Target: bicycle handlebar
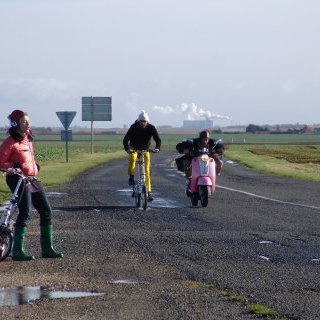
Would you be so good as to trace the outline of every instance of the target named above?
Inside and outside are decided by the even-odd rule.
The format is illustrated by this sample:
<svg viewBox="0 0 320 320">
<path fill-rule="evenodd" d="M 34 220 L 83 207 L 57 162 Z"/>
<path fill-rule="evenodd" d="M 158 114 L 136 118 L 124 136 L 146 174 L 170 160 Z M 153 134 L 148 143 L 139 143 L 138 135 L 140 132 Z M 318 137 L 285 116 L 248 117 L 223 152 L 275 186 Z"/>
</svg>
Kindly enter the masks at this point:
<svg viewBox="0 0 320 320">
<path fill-rule="evenodd" d="M 24 178 L 25 179 L 29 177 L 27 176 L 26 176 L 21 172 L 23 171 L 19 172 L 15 171 L 14 170 L 10 173 L 18 175 Z M 8 173 L 9 169 L 11 169 L 11 168 L 7 169 L 0 168 L 0 172 Z M 13 169 L 18 169 L 16 168 L 12 168 Z"/>
<path fill-rule="evenodd" d="M 143 150 L 133 149 L 128 149 L 132 151 L 132 152 L 143 153 L 149 152 L 152 153 L 157 153 L 159 152 L 155 151 L 156 149 Z"/>
</svg>

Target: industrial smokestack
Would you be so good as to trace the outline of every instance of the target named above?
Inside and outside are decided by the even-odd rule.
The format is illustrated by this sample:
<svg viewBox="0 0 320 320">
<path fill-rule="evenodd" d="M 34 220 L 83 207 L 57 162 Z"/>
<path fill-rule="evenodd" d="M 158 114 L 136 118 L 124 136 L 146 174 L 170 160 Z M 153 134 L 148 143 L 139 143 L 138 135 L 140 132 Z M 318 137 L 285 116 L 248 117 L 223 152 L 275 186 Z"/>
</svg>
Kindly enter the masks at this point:
<svg viewBox="0 0 320 320">
<path fill-rule="evenodd" d="M 216 114 L 197 106 L 196 104 L 192 103 L 189 105 L 185 103 L 181 103 L 183 104 L 172 106 L 155 106 L 154 105 L 153 110 L 160 112 L 164 114 L 173 114 L 171 113 L 179 114 L 183 113 L 184 115 L 187 114 L 188 121 L 189 120 L 195 120 L 200 118 L 204 118 L 207 120 L 219 119 L 228 120 L 232 120 L 231 117 L 223 115 Z"/>
</svg>

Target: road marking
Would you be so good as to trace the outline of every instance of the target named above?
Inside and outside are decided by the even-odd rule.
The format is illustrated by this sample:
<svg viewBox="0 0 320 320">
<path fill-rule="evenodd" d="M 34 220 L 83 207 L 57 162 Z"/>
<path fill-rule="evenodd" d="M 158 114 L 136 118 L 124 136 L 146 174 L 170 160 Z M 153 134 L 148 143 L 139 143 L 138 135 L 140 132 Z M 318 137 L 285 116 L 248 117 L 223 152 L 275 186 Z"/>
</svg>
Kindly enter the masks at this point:
<svg viewBox="0 0 320 320">
<path fill-rule="evenodd" d="M 272 260 L 268 257 L 264 256 L 260 256 L 258 257 L 266 261 L 270 261 Z"/>
<path fill-rule="evenodd" d="M 54 196 L 59 197 L 67 195 L 67 193 L 55 192 L 48 192 L 46 193 L 49 198 L 51 196 L 56 197 Z"/>
<path fill-rule="evenodd" d="M 239 164 L 238 163 L 231 160 L 228 160 L 224 163 L 229 164 L 234 166 L 238 166 Z"/>
<path fill-rule="evenodd" d="M 111 283 L 116 284 L 134 284 L 143 283 L 144 281 L 137 279 L 121 278 L 122 279 L 112 280 Z"/>
<path fill-rule="evenodd" d="M 278 203 L 291 205 L 301 207 L 313 209 L 318 210 L 320 210 L 320 207 L 302 204 L 286 201 L 284 201 L 267 197 L 258 195 L 248 192 L 236 189 L 225 187 L 224 186 L 216 185 L 216 187 L 222 189 L 230 191 L 235 192 L 241 193 L 249 196 L 258 198 L 274 202 Z"/>
<path fill-rule="evenodd" d="M 266 240 L 264 241 L 260 241 L 259 244 L 273 244 L 273 242 L 271 241 Z"/>
</svg>

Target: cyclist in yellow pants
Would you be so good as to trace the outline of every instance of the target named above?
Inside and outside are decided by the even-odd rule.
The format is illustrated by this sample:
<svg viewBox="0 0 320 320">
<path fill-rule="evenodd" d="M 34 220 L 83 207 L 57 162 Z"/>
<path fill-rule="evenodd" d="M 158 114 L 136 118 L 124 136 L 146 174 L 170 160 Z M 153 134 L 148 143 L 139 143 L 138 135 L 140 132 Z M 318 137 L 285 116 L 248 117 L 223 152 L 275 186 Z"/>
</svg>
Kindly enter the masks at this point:
<svg viewBox="0 0 320 320">
<path fill-rule="evenodd" d="M 129 185 L 133 185 L 134 181 L 134 171 L 137 157 L 137 153 L 132 150 L 149 150 L 152 137 L 156 143 L 156 147 L 153 152 L 159 152 L 161 145 L 161 140 L 155 126 L 149 123 L 149 119 L 148 115 L 145 111 L 141 111 L 135 123 L 131 125 L 128 131 L 123 139 L 123 143 L 125 151 L 129 154 L 128 172 L 129 178 Z M 146 185 L 148 193 L 148 202 L 153 200 L 151 193 L 150 164 L 150 155 L 147 151 L 144 155 L 145 165 L 146 181 Z"/>
<path fill-rule="evenodd" d="M 146 186 L 148 193 L 148 200 L 152 201 L 149 198 L 149 194 L 151 197 L 151 189 L 150 170 L 150 154 L 149 152 L 145 152 L 144 155 L 145 170 L 146 182 Z M 136 162 L 137 157 L 138 153 L 136 152 L 131 152 L 133 153 L 129 153 L 129 158 L 128 173 L 129 177 L 134 177 L 134 173 Z M 131 186 L 130 182 L 129 183 Z"/>
</svg>

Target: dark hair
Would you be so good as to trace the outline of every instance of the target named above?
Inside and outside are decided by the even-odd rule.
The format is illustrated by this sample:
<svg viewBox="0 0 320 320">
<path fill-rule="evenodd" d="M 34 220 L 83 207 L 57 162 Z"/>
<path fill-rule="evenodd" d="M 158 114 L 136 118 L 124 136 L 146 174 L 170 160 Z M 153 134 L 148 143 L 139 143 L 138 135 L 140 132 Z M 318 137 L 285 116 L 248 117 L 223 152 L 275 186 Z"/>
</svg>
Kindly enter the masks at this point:
<svg viewBox="0 0 320 320">
<path fill-rule="evenodd" d="M 8 118 L 10 122 L 11 127 L 17 127 L 19 126 L 19 122 L 20 118 L 21 118 L 26 115 L 27 115 L 24 111 L 18 110 L 14 110 L 8 117 Z"/>
<path fill-rule="evenodd" d="M 205 131 L 201 131 L 199 137 L 202 138 L 210 138 L 210 134 L 208 130 L 203 130 Z"/>
</svg>

